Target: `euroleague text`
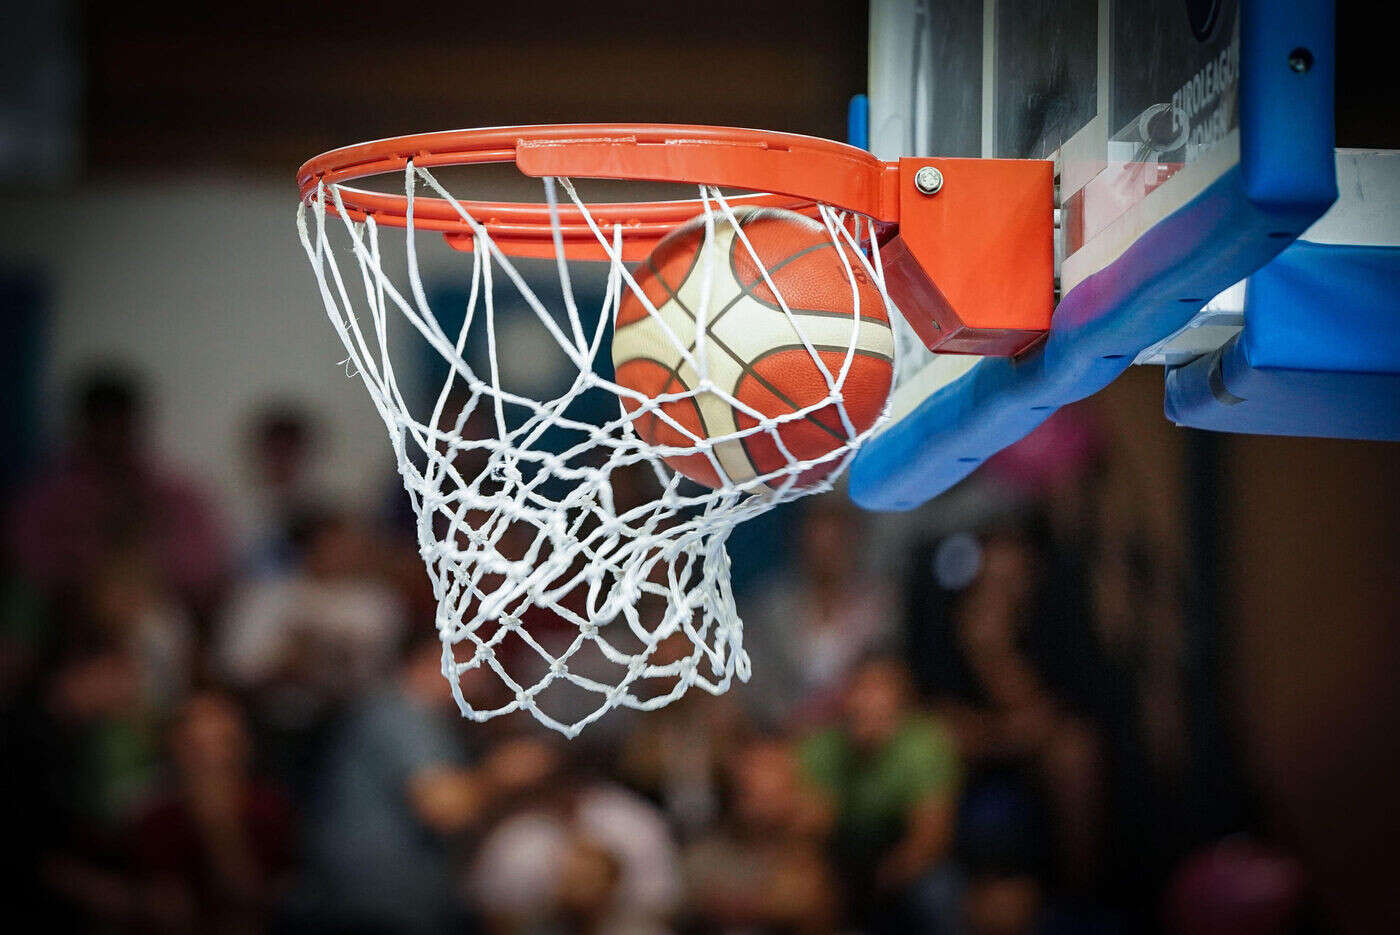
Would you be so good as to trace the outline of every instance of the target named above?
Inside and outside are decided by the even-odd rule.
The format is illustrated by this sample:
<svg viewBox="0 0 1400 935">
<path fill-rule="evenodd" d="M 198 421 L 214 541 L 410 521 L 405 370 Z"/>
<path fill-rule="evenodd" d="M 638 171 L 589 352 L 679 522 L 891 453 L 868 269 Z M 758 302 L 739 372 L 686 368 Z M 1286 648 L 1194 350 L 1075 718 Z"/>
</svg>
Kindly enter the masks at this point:
<svg viewBox="0 0 1400 935">
<path fill-rule="evenodd" d="M 1229 97 L 1228 103 L 1233 101 L 1233 92 L 1237 80 L 1239 47 L 1237 37 L 1211 61 L 1172 95 L 1173 130 L 1180 131 L 1182 119 L 1190 128 L 1189 142 L 1196 145 L 1209 144 L 1223 137 L 1233 125 L 1231 106 L 1219 107 L 1222 97 Z"/>
</svg>

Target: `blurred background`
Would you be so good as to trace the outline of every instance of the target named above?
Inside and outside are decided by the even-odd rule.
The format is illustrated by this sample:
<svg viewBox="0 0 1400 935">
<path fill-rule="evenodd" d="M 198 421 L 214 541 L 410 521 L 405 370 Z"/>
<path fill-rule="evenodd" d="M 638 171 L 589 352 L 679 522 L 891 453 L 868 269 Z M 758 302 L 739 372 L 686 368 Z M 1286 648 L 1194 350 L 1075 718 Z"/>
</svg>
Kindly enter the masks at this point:
<svg viewBox="0 0 1400 935">
<path fill-rule="evenodd" d="M 516 717 L 477 726 L 459 719 L 438 670 L 432 599 L 382 427 L 363 389 L 347 378 L 293 227 L 295 167 L 331 146 L 407 132 L 495 124 L 616 120 L 728 124 L 843 138 L 846 100 L 866 85 L 866 8 L 858 1 L 534 4 L 521 7 L 421 1 L 405 7 L 339 2 L 143 5 L 61 0 L 7 7 L 0 105 L 0 366 L 4 552 L 0 568 L 0 747 L 4 752 L 0 878 L 15 925 L 56 931 L 171 932 L 795 933 L 1312 932 L 1391 930 L 1399 909 L 1400 448 L 1357 442 L 1218 436 L 1177 429 L 1161 418 L 1161 371 L 1137 367 L 1099 396 L 1067 409 L 950 492 L 910 515 L 859 514 L 839 492 L 788 506 L 736 532 L 731 549 L 755 676 L 720 699 L 695 695 L 657 714 L 617 714 L 569 744 Z M 1338 145 L 1400 147 L 1394 76 L 1367 4 L 1339 4 Z M 450 255 L 425 271 L 436 291 L 462 288 Z"/>
</svg>

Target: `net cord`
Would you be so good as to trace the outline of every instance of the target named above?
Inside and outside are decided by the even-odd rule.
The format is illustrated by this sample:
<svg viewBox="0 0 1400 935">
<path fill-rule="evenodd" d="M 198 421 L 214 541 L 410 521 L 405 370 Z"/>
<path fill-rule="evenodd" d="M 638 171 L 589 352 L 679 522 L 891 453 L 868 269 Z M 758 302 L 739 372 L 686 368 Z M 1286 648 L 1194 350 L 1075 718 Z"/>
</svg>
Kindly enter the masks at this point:
<svg viewBox="0 0 1400 935">
<path fill-rule="evenodd" d="M 856 312 L 839 367 L 828 366 L 799 315 L 794 313 L 719 188 L 698 186 L 704 221 L 700 294 L 689 343 L 674 331 L 622 260 L 625 231 L 619 224 L 603 230 L 569 178 L 544 178 L 561 300 L 552 311 L 478 220 L 427 169 L 410 162 L 404 167 L 406 289 L 394 284 L 374 217 L 353 221 L 336 185 L 321 185 L 297 210 L 297 228 L 329 318 L 346 351 L 347 374 L 360 378 L 388 431 L 396 463 L 416 518 L 418 544 L 438 603 L 436 626 L 443 645 L 443 673 L 464 716 L 479 721 L 522 710 L 569 738 L 614 709 L 654 710 L 696 688 L 717 695 L 751 674 L 724 546 L 734 526 L 789 500 L 828 489 L 878 424 L 858 432 L 841 393 L 858 351 L 861 294 L 853 261 L 857 262 L 890 311 L 872 220 L 822 205 L 818 215 L 840 258 Z M 775 416 L 762 413 L 716 384 L 708 362 L 717 221 L 724 221 L 752 262 L 827 385 L 825 399 Z M 420 184 L 450 204 L 472 233 L 469 289 L 460 330 L 449 336 L 432 309 L 420 270 L 413 206 Z M 692 388 L 651 397 L 601 376 L 599 357 L 609 352 L 610 325 L 625 294 L 636 298 L 672 344 L 678 362 L 697 376 Z M 496 297 L 498 272 L 576 371 L 565 389 L 551 399 L 535 399 L 505 386 Z M 580 311 L 560 229 L 560 190 L 572 202 L 609 259 L 601 307 L 591 328 Z M 425 418 L 415 418 L 390 353 L 402 322 L 430 346 L 448 367 Z M 670 415 L 666 404 L 697 398 L 711 393 L 755 424 L 716 438 L 700 436 Z M 838 414 L 845 442 L 818 458 L 795 457 L 779 428 L 831 406 Z M 715 449 L 764 433 L 785 460 L 781 468 L 740 480 L 725 469 Z M 658 487 L 651 500 L 621 507 L 612 483 L 616 472 L 642 468 Z M 701 454 L 722 483 L 705 490 L 671 469 L 665 458 Z M 601 391 L 617 398 L 617 415 L 598 424 L 577 419 L 570 410 L 580 398 Z M 635 428 L 644 416 L 670 427 L 684 444 L 648 445 Z M 465 676 L 487 670 L 505 687 L 505 697 L 464 688 Z M 486 372 L 478 374 L 468 362 L 469 337 L 479 325 L 486 343 Z M 545 711 L 545 694 L 564 683 L 576 689 L 560 711 Z M 834 467 L 820 482 L 799 486 L 799 477 L 823 464 Z M 360 284 L 356 293 L 341 266 L 347 250 Z M 542 613 L 558 624 L 546 634 L 530 621 Z M 550 433 L 581 439 L 552 451 Z M 489 414 L 490 431 L 474 431 L 472 418 Z"/>
</svg>

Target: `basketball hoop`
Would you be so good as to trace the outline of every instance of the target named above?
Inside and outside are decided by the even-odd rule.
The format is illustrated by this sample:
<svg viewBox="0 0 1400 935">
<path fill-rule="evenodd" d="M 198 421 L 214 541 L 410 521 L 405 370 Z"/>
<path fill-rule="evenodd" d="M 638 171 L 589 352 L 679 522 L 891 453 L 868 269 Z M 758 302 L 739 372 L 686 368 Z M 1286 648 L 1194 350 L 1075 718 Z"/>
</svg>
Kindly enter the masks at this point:
<svg viewBox="0 0 1400 935">
<path fill-rule="evenodd" d="M 966 307 L 932 284 L 926 248 L 962 201 L 988 191 L 967 160 L 881 160 L 855 147 L 803 136 L 728 128 L 651 125 L 563 125 L 469 130 L 400 137 L 330 151 L 299 169 L 298 229 L 331 321 L 389 432 L 398 467 L 416 514 L 419 544 L 436 594 L 444 673 L 464 715 L 478 721 L 522 709 L 569 737 L 613 708 L 657 709 L 696 687 L 717 695 L 750 673 L 724 545 L 735 524 L 830 486 L 882 419 L 884 397 L 869 389 L 894 354 L 892 306 L 887 269 L 909 296 L 939 296 L 925 316 L 945 338 L 979 329 L 946 324 Z M 808 395 L 783 391 L 783 374 L 763 376 L 763 400 L 722 375 L 717 305 L 764 302 L 767 327 L 797 336 L 784 348 Z M 568 374 L 560 390 L 538 395 L 510 383 L 500 331 L 512 314 L 546 334 Z M 462 277 L 470 292 L 460 328 L 431 307 L 419 268 L 418 236 L 435 233 L 466 255 Z M 540 181 L 540 203 L 456 199 L 434 173 L 442 167 L 503 162 Z M 836 312 L 794 306 L 792 271 L 780 272 L 763 226 L 809 238 L 782 262 L 816 251 L 826 258 Z M 391 345 L 405 322 L 447 365 L 446 380 L 424 407 L 399 385 Z M 682 183 L 695 186 L 695 199 L 591 204 L 578 194 L 573 178 Z M 656 254 L 684 236 L 693 259 L 684 282 L 668 282 Z M 607 270 L 596 318 L 574 290 L 585 263 Z M 626 368 L 650 355 L 665 359 L 663 381 L 651 385 L 623 376 Z M 913 184 L 917 169 L 936 163 L 946 180 L 936 205 Z M 549 302 L 516 259 L 553 259 Z M 402 175 L 403 194 L 376 193 L 347 183 L 388 172 Z M 492 672 L 505 691 L 477 687 L 471 672 Z M 1035 331 L 1003 317 L 988 334 Z M 1046 172 L 1046 208 L 1029 239 L 1052 222 Z M 757 365 L 724 346 L 747 374 Z M 403 229 L 402 244 L 386 242 L 387 228 Z M 714 262 L 723 248 L 733 271 Z M 903 259 L 882 263 L 882 248 Z M 504 310 L 498 287 L 514 299 Z M 995 186 L 1005 200 L 1006 175 Z"/>
<path fill-rule="evenodd" d="M 513 162 L 523 175 L 670 182 L 734 188 L 762 193 L 731 199 L 731 204 L 783 207 L 814 215 L 820 203 L 877 219 L 896 216 L 892 202 L 896 170 L 863 150 L 818 138 L 745 129 L 696 126 L 601 124 L 490 128 L 411 135 L 340 148 L 311 159 L 297 172 L 302 199 L 310 199 L 318 185 L 339 187 L 347 214 L 359 222 L 371 216 L 379 226 L 408 227 L 408 197 L 351 189 L 343 183 L 405 169 L 411 162 L 417 169 Z M 414 228 L 443 232 L 453 244 L 471 250 L 476 230 L 457 208 L 484 227 L 500 250 L 510 256 L 554 257 L 555 229 L 548 204 L 502 203 L 419 197 L 414 208 Z M 558 235 L 567 259 L 608 260 L 588 221 L 603 229 L 622 228 L 626 262 L 641 259 L 674 227 L 704 212 L 703 199 L 588 205 L 588 214 L 571 204 L 557 206 Z"/>
</svg>

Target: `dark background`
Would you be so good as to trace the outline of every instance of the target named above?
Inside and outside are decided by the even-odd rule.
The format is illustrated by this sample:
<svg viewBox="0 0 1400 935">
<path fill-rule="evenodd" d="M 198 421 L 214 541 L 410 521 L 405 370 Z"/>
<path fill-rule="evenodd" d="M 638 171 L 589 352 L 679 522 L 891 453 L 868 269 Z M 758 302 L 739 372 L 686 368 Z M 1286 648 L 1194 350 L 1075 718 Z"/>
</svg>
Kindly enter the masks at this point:
<svg viewBox="0 0 1400 935">
<path fill-rule="evenodd" d="M 238 5 L 71 3 L 16 60 L 48 95 L 60 144 L 40 161 L 21 158 L 34 99 L 15 89 L 0 202 L 15 221 L 0 252 L 0 302 L 4 303 L 6 487 L 12 515 L 75 443 L 72 390 L 96 367 L 136 367 L 150 395 L 153 451 L 162 450 L 226 514 L 243 490 L 229 487 L 257 459 L 246 426 L 268 401 L 293 400 L 311 423 L 332 426 L 317 454 L 377 475 L 342 506 L 380 539 L 375 552 L 404 558 L 385 505 L 395 489 L 390 466 L 360 452 L 383 443 L 377 418 L 359 397 L 340 422 L 255 360 L 222 360 L 219 346 L 256 347 L 279 321 L 324 329 L 309 276 L 289 286 L 285 307 L 237 310 L 236 283 L 261 275 L 205 237 L 248 198 L 240 223 L 262 224 L 254 206 L 285 195 L 285 213 L 265 235 L 292 253 L 293 170 L 308 156 L 340 144 L 407 132 L 463 126 L 616 120 L 730 124 L 843 138 L 846 100 L 866 85 L 866 8 L 853 2 L 667 4 L 638 2 L 491 4 L 420 2 L 407 5 L 252 0 Z M 1118 644 L 1090 610 L 1071 639 L 1044 665 L 1047 684 L 1099 738 L 1108 839 L 1099 857 L 1114 868 L 1077 890 L 1049 871 L 1045 893 L 1070 892 L 1127 932 L 1176 925 L 1163 906 L 1184 863 L 1221 840 L 1246 833 L 1267 868 L 1299 870 L 1294 921 L 1249 931 L 1383 931 L 1397 904 L 1400 674 L 1400 448 L 1360 442 L 1209 435 L 1172 428 L 1161 416 L 1161 373 L 1140 367 L 1072 413 L 1099 441 L 1066 490 L 1024 490 L 987 471 L 911 519 L 852 521 L 899 597 L 898 640 L 933 653 L 921 627 L 949 626 L 919 587 L 919 567 L 944 534 L 961 530 L 983 538 L 1071 513 L 1083 588 L 1121 587 L 1131 632 Z M 63 605 L 95 571 L 73 564 L 62 582 L 39 581 L 8 557 L 4 693 L 8 770 L 9 881 L 59 929 L 140 930 L 131 920 L 76 908 L 54 881 L 53 856 L 80 851 L 64 808 L 38 804 L 65 782 L 67 733 L 47 698 L 84 648 L 83 627 Z M 168 330 L 139 323 L 121 346 L 95 348 L 73 303 L 69 272 L 44 258 L 63 254 L 63 238 L 124 240 L 171 219 L 159 206 L 164 189 L 199 191 L 201 214 L 184 217 L 204 264 L 227 271 L 234 309 L 205 332 L 209 368 L 249 368 L 247 410 L 231 416 L 213 388 L 204 397 L 174 372 L 190 362 L 173 332 L 205 314 L 152 286 L 148 302 L 173 323 Z M 1337 145 L 1400 148 L 1396 66 L 1380 4 L 1338 4 Z M 802 577 L 804 509 L 792 507 L 753 544 L 735 542 L 749 601 L 760 603 L 766 581 Z M 231 556 L 210 591 L 190 600 L 189 615 L 202 647 L 248 574 Z M 1174 766 L 1143 766 L 1152 794 L 1135 796 L 1124 762 L 1156 743 L 1177 751 Z M 183 428 L 206 410 L 227 447 L 184 444 Z M 338 379 L 332 348 L 314 362 L 323 396 L 362 392 Z M 925 705 L 942 712 L 951 691 L 912 656 Z M 1113 724 L 1117 698 L 1156 698 L 1133 724 Z M 598 770 L 615 752 L 586 746 L 571 768 Z M 1112 656 L 1116 644 L 1124 655 L 1111 686 L 1089 657 Z M 128 343 L 141 344 L 171 372 L 129 358 Z M 1055 537 L 1038 559 L 1073 557 Z M 63 230 L 63 224 L 92 216 L 109 226 Z M 207 671 L 192 682 L 238 695 Z M 271 757 L 258 755 L 258 770 L 281 781 Z M 1033 632 L 1052 612 L 1027 609 Z M 134 283 L 149 271 L 133 263 L 122 274 Z M 715 925 L 700 912 L 676 925 Z M 165 730 L 179 705 L 154 720 Z"/>
</svg>

